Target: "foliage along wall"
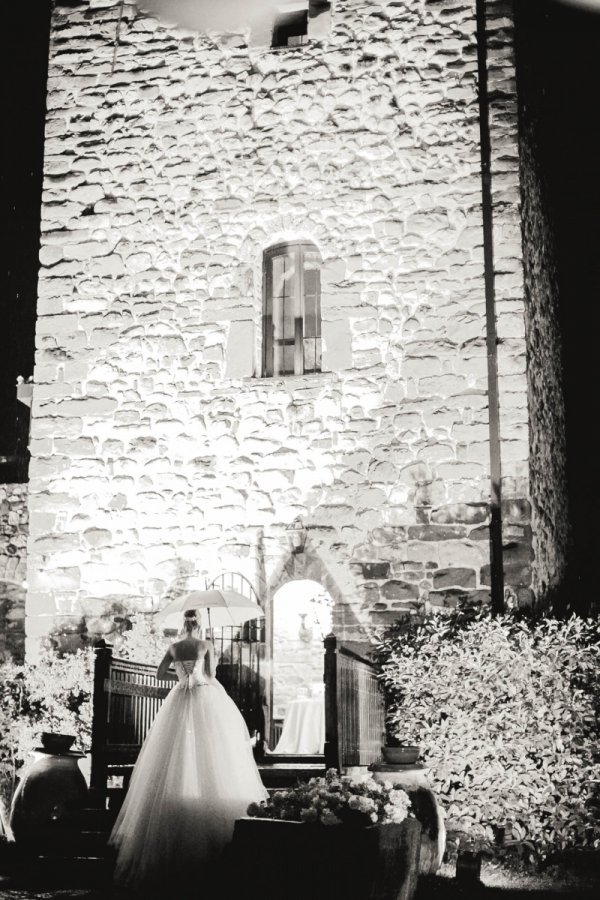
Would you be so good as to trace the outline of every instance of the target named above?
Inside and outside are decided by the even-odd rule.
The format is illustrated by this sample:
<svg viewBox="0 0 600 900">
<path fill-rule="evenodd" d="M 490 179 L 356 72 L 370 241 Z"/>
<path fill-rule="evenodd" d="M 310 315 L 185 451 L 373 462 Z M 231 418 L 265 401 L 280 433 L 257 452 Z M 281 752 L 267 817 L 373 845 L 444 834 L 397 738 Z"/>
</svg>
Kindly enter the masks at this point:
<svg viewBox="0 0 600 900">
<path fill-rule="evenodd" d="M 28 529 L 27 484 L 12 484 L 0 486 L 0 664 L 7 659 L 22 661 L 24 653 L 26 575 L 26 552 Z"/>
</svg>

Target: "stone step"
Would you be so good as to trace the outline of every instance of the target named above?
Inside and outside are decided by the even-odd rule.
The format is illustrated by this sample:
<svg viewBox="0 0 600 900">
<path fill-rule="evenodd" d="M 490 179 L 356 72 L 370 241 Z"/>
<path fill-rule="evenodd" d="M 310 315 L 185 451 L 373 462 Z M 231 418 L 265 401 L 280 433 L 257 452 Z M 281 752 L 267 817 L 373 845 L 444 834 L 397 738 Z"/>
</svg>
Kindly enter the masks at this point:
<svg viewBox="0 0 600 900">
<path fill-rule="evenodd" d="M 95 807 L 86 807 L 78 812 L 77 819 L 82 829 L 93 831 L 110 831 L 114 823 L 116 815 L 112 810 Z"/>
<path fill-rule="evenodd" d="M 69 849 L 76 855 L 84 857 L 107 857 L 111 855 L 112 851 L 108 844 L 108 839 L 110 832 L 110 828 L 102 831 L 94 831 L 82 830 L 75 834 L 71 845 Z"/>
<path fill-rule="evenodd" d="M 83 850 L 76 847 L 70 840 L 54 850 L 47 849 L 34 854 L 29 846 L 12 842 L 0 842 L 0 873 L 4 883 L 7 879 L 11 887 L 26 885 L 29 890 L 37 884 L 45 890 L 56 887 L 67 887 L 103 883 L 111 879 L 114 866 L 113 853 L 106 847 L 106 835 L 101 848 Z"/>
<path fill-rule="evenodd" d="M 49 855 L 36 857 L 26 871 L 15 872 L 16 879 L 20 876 L 29 886 L 37 883 L 45 889 L 51 888 L 59 888 L 107 884 L 111 882 L 114 868 L 113 860 L 103 856 Z"/>
<path fill-rule="evenodd" d="M 324 758 L 322 754 L 283 754 L 267 753 L 259 766 L 278 765 L 319 765 L 324 768 Z"/>
<path fill-rule="evenodd" d="M 274 788 L 285 788 L 292 787 L 300 781 L 306 781 L 313 777 L 323 775 L 325 771 L 323 764 L 303 764 L 285 763 L 287 764 L 259 765 L 259 772 L 264 785 L 267 789 Z"/>
</svg>

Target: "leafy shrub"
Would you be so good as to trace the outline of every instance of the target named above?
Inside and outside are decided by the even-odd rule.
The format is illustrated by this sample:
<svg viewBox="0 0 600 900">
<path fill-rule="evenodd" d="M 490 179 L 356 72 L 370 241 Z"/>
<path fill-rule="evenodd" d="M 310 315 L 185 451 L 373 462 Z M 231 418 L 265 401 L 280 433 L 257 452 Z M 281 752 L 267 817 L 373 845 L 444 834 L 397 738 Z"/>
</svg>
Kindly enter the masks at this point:
<svg viewBox="0 0 600 900">
<path fill-rule="evenodd" d="M 381 677 L 388 700 L 388 729 L 407 742 L 421 744 L 424 761 L 430 768 L 431 783 L 447 813 L 447 827 L 491 846 L 502 828 L 509 841 L 529 842 L 540 855 L 573 847 L 600 847 L 599 795 L 600 755 L 598 748 L 598 713 L 600 697 L 599 649 L 600 623 L 573 617 L 566 621 L 551 619 L 534 621 L 515 615 L 491 618 L 487 612 L 459 612 L 450 616 L 439 615 L 420 626 L 392 628 L 383 638 L 378 649 Z"/>
<path fill-rule="evenodd" d="M 46 652 L 37 663 L 20 665 L 5 662 L 0 668 L 0 807 L 8 808 L 17 783 L 18 775 L 29 754 L 39 744 L 41 732 L 55 732 L 76 735 L 75 749 L 89 750 L 91 731 L 92 708 L 91 699 L 93 673 L 93 652 L 88 650 L 62 656 L 52 652 Z"/>
<path fill-rule="evenodd" d="M 173 636 L 165 637 L 162 629 L 156 626 L 154 615 L 139 614 L 130 616 L 131 627 L 113 641 L 113 651 L 115 656 L 140 662 L 144 662 L 158 665 L 162 659 L 169 645 L 178 638 Z"/>
</svg>

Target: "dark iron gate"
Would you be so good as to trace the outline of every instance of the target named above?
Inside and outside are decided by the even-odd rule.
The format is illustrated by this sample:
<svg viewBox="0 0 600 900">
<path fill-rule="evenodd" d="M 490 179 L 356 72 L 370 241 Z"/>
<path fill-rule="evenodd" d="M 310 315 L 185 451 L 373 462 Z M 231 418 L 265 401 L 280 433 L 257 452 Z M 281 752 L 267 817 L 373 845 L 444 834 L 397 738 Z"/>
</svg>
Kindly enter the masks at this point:
<svg viewBox="0 0 600 900">
<path fill-rule="evenodd" d="M 238 627 L 215 627 L 210 630 L 209 635 L 214 644 L 217 663 L 217 678 L 225 688 L 240 710 L 251 735 L 256 737 L 257 752 L 261 753 L 265 734 L 267 692 L 265 679 L 260 670 L 265 658 L 265 616 L 249 621 Z M 236 591 L 258 602 L 257 595 L 249 580 L 239 573 L 228 572 L 220 575 L 211 582 L 210 588 Z"/>
</svg>

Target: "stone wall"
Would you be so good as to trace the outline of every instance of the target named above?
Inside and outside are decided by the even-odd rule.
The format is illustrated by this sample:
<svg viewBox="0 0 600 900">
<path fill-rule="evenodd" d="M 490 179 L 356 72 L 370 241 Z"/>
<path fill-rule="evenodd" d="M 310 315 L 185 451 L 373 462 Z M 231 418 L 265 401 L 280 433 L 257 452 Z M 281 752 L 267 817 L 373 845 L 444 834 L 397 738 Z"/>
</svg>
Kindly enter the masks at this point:
<svg viewBox="0 0 600 900">
<path fill-rule="evenodd" d="M 531 93 L 544 91 L 534 73 L 525 71 L 530 65 L 527 45 L 522 45 L 518 72 L 523 73 L 521 98 L 520 135 L 522 210 L 528 361 L 530 466 L 532 506 L 532 547 L 534 556 L 532 588 L 538 601 L 542 603 L 556 598 L 556 592 L 565 585 L 570 537 L 569 506 L 567 492 L 565 414 L 558 300 L 554 240 L 548 206 L 548 193 L 543 174 L 543 152 L 539 145 L 539 124 L 532 112 L 536 108 Z"/>
<path fill-rule="evenodd" d="M 27 484 L 1 484 L 0 489 L 0 663 L 10 658 L 19 662 L 23 660 L 25 645 L 25 589 L 28 527 Z"/>
<path fill-rule="evenodd" d="M 159 605 L 182 572 L 215 575 L 221 570 L 239 570 L 252 579 L 266 603 L 283 577 L 298 577 L 286 529 L 298 515 L 309 532 L 301 577 L 315 577 L 336 600 L 335 621 L 339 635 L 354 638 L 399 616 L 457 603 L 457 596 L 488 596 L 489 443 L 474 0 L 444 0 L 422 4 L 341 0 L 332 5 L 331 31 L 324 39 L 286 50 L 256 46 L 245 30 L 209 37 L 167 25 L 125 4 L 112 71 L 119 3 L 91 0 L 75 5 L 55 4 L 50 62 L 38 328 L 32 435 L 29 636 L 33 644 L 52 630 L 90 636 L 108 628 L 115 608 Z M 492 127 L 503 469 L 510 536 L 527 551 L 527 405 L 518 218 L 518 170 L 511 25 L 504 8 L 490 3 L 490 75 L 493 92 Z M 266 247 L 288 238 L 313 241 L 322 253 L 323 373 L 268 379 L 260 377 L 262 254 Z M 526 574 L 519 568 L 518 589 L 528 589 Z"/>
<path fill-rule="evenodd" d="M 500 431 L 503 558 L 506 596 L 514 603 L 529 605 L 533 598 L 531 586 L 533 557 L 532 536 L 531 487 L 529 480 L 529 407 L 525 318 L 519 163 L 518 110 L 514 42 L 514 12 L 512 0 L 492 0 L 486 3 L 488 41 L 488 90 L 489 102 L 494 246 L 495 298 L 500 416 Z"/>
</svg>

